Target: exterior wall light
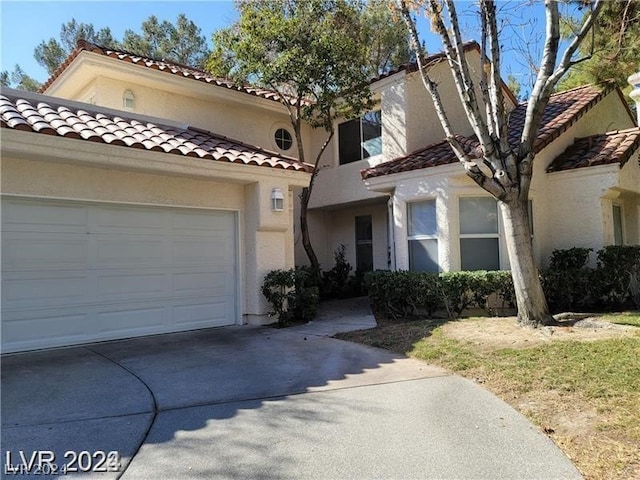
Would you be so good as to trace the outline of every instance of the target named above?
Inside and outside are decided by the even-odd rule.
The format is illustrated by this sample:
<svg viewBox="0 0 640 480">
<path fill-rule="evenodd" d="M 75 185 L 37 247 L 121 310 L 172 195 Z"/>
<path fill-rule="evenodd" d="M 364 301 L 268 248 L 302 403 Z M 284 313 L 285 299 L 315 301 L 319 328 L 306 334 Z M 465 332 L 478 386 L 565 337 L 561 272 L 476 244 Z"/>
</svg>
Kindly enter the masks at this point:
<svg viewBox="0 0 640 480">
<path fill-rule="evenodd" d="M 273 188 L 271 193 L 272 207 L 272 211 L 276 212 L 284 210 L 284 196 L 282 191 L 278 188 Z"/>
</svg>

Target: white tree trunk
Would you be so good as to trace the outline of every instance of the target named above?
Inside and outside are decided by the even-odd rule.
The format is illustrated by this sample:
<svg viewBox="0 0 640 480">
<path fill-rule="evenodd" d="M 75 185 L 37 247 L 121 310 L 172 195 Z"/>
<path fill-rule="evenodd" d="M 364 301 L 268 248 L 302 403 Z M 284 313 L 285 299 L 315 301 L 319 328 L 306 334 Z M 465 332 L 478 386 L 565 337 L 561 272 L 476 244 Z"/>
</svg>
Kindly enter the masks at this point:
<svg viewBox="0 0 640 480">
<path fill-rule="evenodd" d="M 531 235 L 529 226 L 528 201 L 517 198 L 507 203 L 498 201 L 505 231 L 505 240 L 508 252 L 518 308 L 518 324 L 522 326 L 535 327 L 552 324 L 555 322 L 553 318 L 548 312 L 548 308 L 542 288 L 534 258 Z"/>
</svg>

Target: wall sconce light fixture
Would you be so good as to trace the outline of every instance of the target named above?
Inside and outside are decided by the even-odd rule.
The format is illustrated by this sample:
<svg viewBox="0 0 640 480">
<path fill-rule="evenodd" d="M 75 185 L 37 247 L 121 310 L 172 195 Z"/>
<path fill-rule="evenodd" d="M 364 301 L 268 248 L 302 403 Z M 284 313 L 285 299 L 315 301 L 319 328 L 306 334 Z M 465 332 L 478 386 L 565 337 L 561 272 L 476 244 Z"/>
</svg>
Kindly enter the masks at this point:
<svg viewBox="0 0 640 480">
<path fill-rule="evenodd" d="M 273 188 L 271 194 L 272 207 L 272 211 L 284 211 L 284 196 L 282 191 L 278 188 Z"/>
</svg>

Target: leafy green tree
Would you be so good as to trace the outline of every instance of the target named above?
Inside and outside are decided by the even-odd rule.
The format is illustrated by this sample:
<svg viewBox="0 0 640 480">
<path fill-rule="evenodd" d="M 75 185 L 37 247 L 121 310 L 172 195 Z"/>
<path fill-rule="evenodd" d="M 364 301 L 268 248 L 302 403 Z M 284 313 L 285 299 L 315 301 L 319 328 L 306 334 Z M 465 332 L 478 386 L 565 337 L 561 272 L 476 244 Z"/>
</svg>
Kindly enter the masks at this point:
<svg viewBox="0 0 640 480">
<path fill-rule="evenodd" d="M 93 43 L 108 47 L 117 47 L 118 43 L 113 37 L 111 31 L 108 27 L 97 30 L 92 24 L 79 23 L 73 18 L 61 26 L 60 39 L 51 38 L 47 41 L 43 41 L 34 49 L 34 56 L 37 62 L 46 69 L 49 74 L 52 74 L 65 59 L 74 49 L 78 40 L 83 39 Z"/>
<path fill-rule="evenodd" d="M 28 91 L 38 91 L 42 85 L 38 81 L 26 74 L 19 65 L 15 65 L 13 72 L 4 71 L 0 72 L 0 84 L 3 86 L 15 88 Z"/>
<path fill-rule="evenodd" d="M 362 3 L 350 0 L 267 0 L 256 2 L 247 0 L 236 3 L 240 14 L 238 21 L 230 27 L 217 32 L 214 36 L 214 50 L 207 65 L 212 74 L 233 77 L 239 82 L 250 82 L 279 92 L 282 105 L 286 108 L 294 131 L 298 156 L 301 161 L 311 160 L 314 166 L 309 185 L 301 194 L 301 225 L 302 243 L 312 266 L 319 276 L 319 262 L 311 244 L 307 220 L 308 205 L 318 171 L 319 160 L 334 135 L 334 123 L 337 119 L 357 117 L 372 106 L 370 89 L 366 82 L 370 62 L 368 56 L 370 52 L 363 42 L 364 29 L 360 21 Z M 327 132 L 324 143 L 312 160 L 305 150 L 303 140 L 303 122 Z"/>
<path fill-rule="evenodd" d="M 600 13 L 591 38 L 586 38 L 579 50 L 581 56 L 587 59 L 576 65 L 559 84 L 559 89 L 566 89 L 588 83 L 595 83 L 610 79 L 614 79 L 619 87 L 628 89 L 627 77 L 636 72 L 640 61 L 640 0 L 626 0 L 605 2 Z M 578 19 L 569 19 L 563 26 L 563 35 L 568 36 L 575 34 L 581 23 Z"/>
<path fill-rule="evenodd" d="M 121 45 L 123 49 L 142 55 L 154 58 L 166 59 L 183 64 L 196 67 L 203 67 L 210 53 L 206 39 L 201 33 L 201 29 L 183 14 L 179 14 L 175 24 L 165 20 L 160 22 L 156 16 L 152 16 L 142 23 L 140 34 L 130 30 L 126 30 Z"/>
<path fill-rule="evenodd" d="M 388 0 L 369 0 L 362 8 L 360 15 L 361 32 L 365 48 L 368 50 L 367 55 L 369 60 L 366 66 L 368 76 L 375 77 L 387 72 L 411 60 L 411 51 L 409 47 L 409 31 L 402 18 L 394 9 L 390 8 Z"/>
</svg>

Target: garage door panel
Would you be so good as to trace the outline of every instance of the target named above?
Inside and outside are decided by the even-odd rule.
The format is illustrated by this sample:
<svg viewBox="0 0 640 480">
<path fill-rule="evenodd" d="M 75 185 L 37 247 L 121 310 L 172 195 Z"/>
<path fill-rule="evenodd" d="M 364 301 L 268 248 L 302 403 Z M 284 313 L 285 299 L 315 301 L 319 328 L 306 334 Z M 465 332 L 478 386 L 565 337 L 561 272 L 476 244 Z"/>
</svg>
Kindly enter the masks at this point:
<svg viewBox="0 0 640 480">
<path fill-rule="evenodd" d="M 97 296 L 100 298 L 109 298 L 113 299 L 124 298 L 134 299 L 148 297 L 149 295 L 160 296 L 170 294 L 170 288 L 169 275 L 161 273 L 149 274 L 125 273 L 127 274 L 103 275 L 98 276 L 97 281 Z"/>
<path fill-rule="evenodd" d="M 180 295 L 211 295 L 215 296 L 220 295 L 233 295 L 234 285 L 227 281 L 227 278 L 231 278 L 233 272 L 229 270 L 218 270 L 214 272 L 202 272 L 174 273 L 172 277 L 173 283 L 173 293 Z"/>
<path fill-rule="evenodd" d="M 35 307 L 53 305 L 61 305 L 85 302 L 90 296 L 89 282 L 87 275 L 80 275 L 76 273 L 61 275 L 49 274 L 48 279 L 46 275 L 16 275 L 11 278 L 6 278 L 11 274 L 6 274 L 3 279 L 2 288 L 3 311 L 25 307 Z"/>
<path fill-rule="evenodd" d="M 53 234 L 45 235 L 41 233 L 14 233 L 3 230 L 2 235 L 2 268 L 10 271 L 19 270 L 62 268 L 86 268 L 88 264 L 89 249 L 86 234 Z"/>
<path fill-rule="evenodd" d="M 58 203 L 54 206 L 26 199 L 15 200 L 7 200 L 3 202 L 2 222 L 3 230 L 19 232 L 34 232 L 86 233 L 88 218 L 88 206 L 74 203 Z"/>
<path fill-rule="evenodd" d="M 90 324 L 90 315 L 86 313 L 72 313 L 59 315 L 43 315 L 32 317 L 7 318 L 3 315 L 2 324 L 2 332 L 3 338 L 15 339 L 10 346 L 9 351 L 17 351 L 27 348 L 40 348 L 48 346 L 58 346 L 87 341 Z"/>
<path fill-rule="evenodd" d="M 220 302 L 218 303 L 208 303 L 197 305 L 191 305 L 177 306 L 173 308 L 174 323 L 178 326 L 193 328 L 208 326 L 218 326 L 225 325 L 225 320 L 227 317 L 227 302 Z"/>
<path fill-rule="evenodd" d="M 179 214 L 175 213 L 171 215 L 170 224 L 174 234 L 187 235 L 201 235 L 208 232 L 208 233 L 227 236 L 234 230 L 234 218 L 227 213 L 209 214 L 195 211 L 184 214 Z"/>
<path fill-rule="evenodd" d="M 203 240 L 185 239 L 176 239 L 172 244 L 171 254 L 174 264 L 181 265 L 221 265 L 230 266 L 235 259 L 228 254 L 232 251 L 230 238 L 209 237 Z"/>
<path fill-rule="evenodd" d="M 144 238 L 140 238 L 136 236 L 121 238 L 117 238 L 110 235 L 105 237 L 98 237 L 95 241 L 96 243 L 95 266 L 112 268 L 116 266 L 125 266 L 128 268 L 134 265 L 139 266 L 143 266 L 147 265 L 152 266 L 165 264 L 165 255 L 164 240 L 159 236 Z"/>
<path fill-rule="evenodd" d="M 102 334 L 110 334 L 117 333 L 127 335 L 145 334 L 166 331 L 166 323 L 164 317 L 164 307 L 147 307 L 120 309 L 115 309 L 111 311 L 101 312 L 97 313 L 97 330 Z M 112 334 L 109 338 L 113 338 Z"/>
<path fill-rule="evenodd" d="M 95 225 L 94 229 L 95 233 L 126 233 L 127 235 L 140 234 L 148 234 L 155 231 L 160 232 L 166 229 L 168 218 L 168 212 L 161 210 L 151 210 L 148 208 L 124 207 L 108 207 L 100 206 L 96 211 L 94 216 L 95 220 Z"/>
<path fill-rule="evenodd" d="M 236 218 L 233 212 L 98 204 L 78 202 L 11 198 L 3 199 L 2 274 L 2 347 L 4 352 L 49 347 L 214 326 L 235 324 L 237 316 Z"/>
</svg>

